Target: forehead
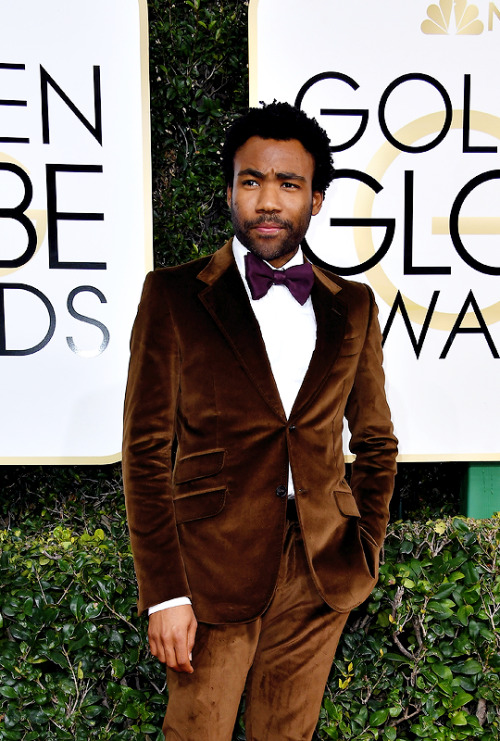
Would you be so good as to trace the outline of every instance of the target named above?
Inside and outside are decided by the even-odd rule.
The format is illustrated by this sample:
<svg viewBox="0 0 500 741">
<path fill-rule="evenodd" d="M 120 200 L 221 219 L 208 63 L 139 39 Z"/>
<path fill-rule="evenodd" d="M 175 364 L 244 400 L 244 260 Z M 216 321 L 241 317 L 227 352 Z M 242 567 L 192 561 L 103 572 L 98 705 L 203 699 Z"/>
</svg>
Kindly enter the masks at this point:
<svg viewBox="0 0 500 741">
<path fill-rule="evenodd" d="M 283 173 L 293 173 L 301 176 L 311 181 L 314 173 L 314 158 L 297 139 L 286 140 L 264 139 L 257 136 L 252 136 L 236 151 L 234 159 L 234 172 L 236 177 L 241 170 L 252 169 L 266 174 Z"/>
</svg>

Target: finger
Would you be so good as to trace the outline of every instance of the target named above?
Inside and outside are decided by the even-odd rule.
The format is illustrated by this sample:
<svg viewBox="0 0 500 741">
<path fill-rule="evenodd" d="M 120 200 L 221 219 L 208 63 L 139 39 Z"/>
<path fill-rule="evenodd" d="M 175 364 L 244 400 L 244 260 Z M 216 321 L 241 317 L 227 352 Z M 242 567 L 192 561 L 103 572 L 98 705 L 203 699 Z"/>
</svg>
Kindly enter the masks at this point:
<svg viewBox="0 0 500 741">
<path fill-rule="evenodd" d="M 166 659 L 164 650 L 161 641 L 157 641 L 154 637 L 148 636 L 149 641 L 149 645 L 151 654 L 157 658 L 160 662 L 165 663 Z"/>
<path fill-rule="evenodd" d="M 190 626 L 188 632 L 188 637 L 187 646 L 190 660 L 192 660 L 192 653 L 195 642 L 195 638 L 197 630 L 197 621 L 193 619 L 193 623 Z"/>
<path fill-rule="evenodd" d="M 174 649 L 175 648 L 171 647 L 165 651 L 166 665 L 171 669 L 176 672 L 182 672 L 182 670 L 178 663 L 176 654 Z"/>
<path fill-rule="evenodd" d="M 191 664 L 189 655 L 190 651 L 188 647 L 188 632 L 185 630 L 177 630 L 173 631 L 173 647 L 175 655 L 175 666 L 171 666 L 177 671 L 191 673 L 193 672 L 193 668 Z"/>
<path fill-rule="evenodd" d="M 176 671 L 188 673 L 193 673 L 194 670 L 191 663 L 191 658 L 190 653 L 188 649 L 187 642 L 184 641 L 181 645 L 175 645 L 175 649 L 176 663 L 177 664 Z"/>
<path fill-rule="evenodd" d="M 190 674 L 194 672 L 193 668 L 190 661 L 190 657 L 183 658 L 181 655 L 179 656 L 174 652 L 166 654 L 166 663 L 169 668 L 176 672 L 181 673 L 188 673 Z"/>
</svg>

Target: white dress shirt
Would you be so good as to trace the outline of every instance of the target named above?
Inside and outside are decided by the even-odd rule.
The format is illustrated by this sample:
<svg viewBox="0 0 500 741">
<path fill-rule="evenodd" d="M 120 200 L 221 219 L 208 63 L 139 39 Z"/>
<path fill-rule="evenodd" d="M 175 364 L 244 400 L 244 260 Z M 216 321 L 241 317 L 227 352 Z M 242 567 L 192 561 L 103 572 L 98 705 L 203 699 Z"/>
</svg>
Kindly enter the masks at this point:
<svg viewBox="0 0 500 741">
<path fill-rule="evenodd" d="M 253 301 L 245 275 L 245 255 L 249 252 L 234 236 L 232 245 L 234 257 L 252 308 L 258 322 L 275 381 L 279 392 L 285 413 L 288 419 L 310 362 L 316 342 L 316 321 L 310 296 L 303 306 L 294 298 L 285 285 L 272 285 L 266 295 L 259 299 Z M 188 597 L 179 597 L 149 608 L 149 614 L 165 608 L 191 603 Z M 304 263 L 304 258 L 300 246 L 298 251 L 281 269 L 292 267 Z M 288 497 L 294 496 L 292 475 L 289 467 L 288 488 Z"/>
</svg>

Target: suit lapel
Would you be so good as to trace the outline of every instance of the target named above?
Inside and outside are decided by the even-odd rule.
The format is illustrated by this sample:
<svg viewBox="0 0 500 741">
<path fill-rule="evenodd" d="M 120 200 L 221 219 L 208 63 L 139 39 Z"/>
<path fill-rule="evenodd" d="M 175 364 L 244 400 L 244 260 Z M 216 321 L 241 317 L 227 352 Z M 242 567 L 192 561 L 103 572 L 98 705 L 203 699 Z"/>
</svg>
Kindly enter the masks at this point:
<svg viewBox="0 0 500 741">
<path fill-rule="evenodd" d="M 252 309 L 232 254 L 231 240 L 224 247 L 214 254 L 208 264 L 197 277 L 207 285 L 200 293 L 200 299 L 226 338 L 242 366 L 270 408 L 285 422 L 286 418 L 257 320 Z M 317 336 L 316 345 L 307 372 L 292 409 L 290 418 L 298 416 L 320 391 L 337 357 L 344 336 L 347 312 L 344 303 L 336 296 L 342 289 L 314 266 L 315 280 L 311 295 L 317 323 Z"/>
<path fill-rule="evenodd" d="M 345 331 L 347 313 L 345 305 L 336 295 L 342 290 L 337 284 L 327 278 L 323 273 L 313 266 L 315 274 L 315 281 L 311 295 L 317 323 L 317 336 L 316 345 L 307 371 L 291 412 L 290 419 L 298 416 L 306 406 L 312 402 L 321 389 L 338 355 Z"/>
<path fill-rule="evenodd" d="M 282 419 L 286 419 L 280 397 L 271 368 L 258 323 L 253 311 L 232 254 L 231 242 L 229 242 L 215 254 L 205 269 L 198 275 L 199 279 L 208 284 L 200 293 L 200 299 L 228 341 L 240 363 L 270 408 Z"/>
</svg>

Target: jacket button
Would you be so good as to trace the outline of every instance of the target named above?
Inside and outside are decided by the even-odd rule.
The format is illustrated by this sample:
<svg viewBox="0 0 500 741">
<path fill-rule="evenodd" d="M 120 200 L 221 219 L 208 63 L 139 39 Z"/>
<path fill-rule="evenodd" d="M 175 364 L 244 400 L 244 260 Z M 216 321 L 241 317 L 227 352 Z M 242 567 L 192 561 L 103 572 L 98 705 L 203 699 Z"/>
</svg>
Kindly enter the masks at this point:
<svg viewBox="0 0 500 741">
<path fill-rule="evenodd" d="M 281 498 L 284 498 L 287 494 L 287 487 L 283 485 L 281 485 L 277 487 L 276 491 L 276 495 Z"/>
<path fill-rule="evenodd" d="M 289 432 L 290 431 L 292 432 L 296 430 L 296 426 L 295 425 L 291 425 L 289 428 Z"/>
</svg>

